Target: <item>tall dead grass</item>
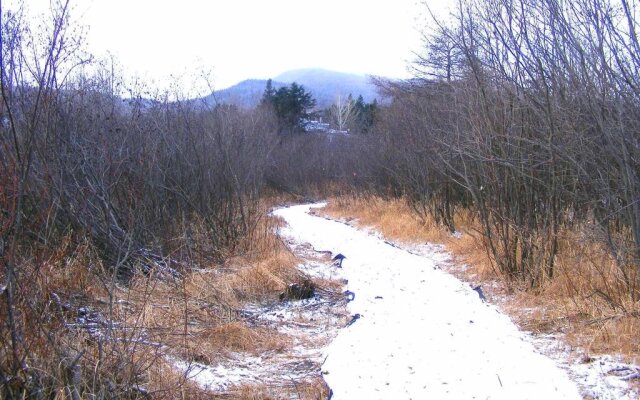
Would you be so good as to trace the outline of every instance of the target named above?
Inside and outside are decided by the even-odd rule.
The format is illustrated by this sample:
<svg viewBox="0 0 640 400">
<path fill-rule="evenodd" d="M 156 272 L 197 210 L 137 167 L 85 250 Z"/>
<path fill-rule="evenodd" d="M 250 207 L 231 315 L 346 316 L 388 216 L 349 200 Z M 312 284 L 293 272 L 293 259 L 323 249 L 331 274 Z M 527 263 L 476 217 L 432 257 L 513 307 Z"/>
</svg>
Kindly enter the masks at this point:
<svg viewBox="0 0 640 400">
<path fill-rule="evenodd" d="M 479 225 L 470 211 L 457 211 L 456 225 L 463 236 L 456 237 L 430 220 L 420 220 L 405 200 L 396 198 L 386 199 L 374 196 L 345 196 L 330 199 L 328 206 L 320 212 L 337 219 L 348 220 L 360 227 L 373 227 L 389 239 L 411 244 L 428 242 L 444 244 L 457 261 L 450 271 L 459 277 L 475 284 L 486 283 L 483 287 L 525 329 L 540 333 L 562 333 L 570 343 L 579 346 L 592 354 L 615 353 L 634 363 L 640 362 L 640 304 L 628 290 L 627 280 L 638 280 L 632 269 L 624 273 L 596 235 L 586 226 L 579 226 L 562 232 L 557 260 L 557 274 L 534 290 L 524 286 L 499 273 L 483 243 Z"/>
<path fill-rule="evenodd" d="M 7 398 L 44 397 L 79 399 L 87 396 L 129 398 L 209 398 L 213 396 L 187 380 L 174 366 L 172 359 L 208 364 L 217 362 L 235 352 L 257 355 L 263 352 L 282 352 L 292 343 L 289 338 L 272 330 L 250 326 L 242 312 L 246 305 L 275 302 L 288 285 L 305 279 L 296 268 L 298 260 L 273 232 L 281 221 L 266 217 L 266 206 L 250 235 L 237 245 L 235 254 L 228 254 L 224 263 L 215 263 L 206 257 L 197 258 L 202 264 L 179 264 L 180 276 L 172 276 L 160 270 L 143 273 L 141 269 L 125 284 L 102 265 L 96 252 L 88 242 L 68 239 L 52 254 L 23 263 L 20 268 L 29 268 L 31 281 L 20 286 L 18 312 L 21 340 L 24 345 L 24 376 L 2 377 L 2 391 Z M 299 382 L 305 393 L 316 393 L 302 398 L 315 398 L 326 389 L 317 383 Z M 10 339 L 7 335 L 2 340 L 0 359 L 9 362 Z M 247 396 L 246 388 L 230 393 L 232 398 L 269 398 Z M 256 388 L 256 392 L 275 393 L 275 388 Z M 6 310 L 1 308 L 0 317 L 6 321 Z M 190 243 L 195 248 L 204 244 Z M 289 392 L 288 384 L 281 389 Z M 175 242 L 185 242 L 183 237 Z"/>
</svg>

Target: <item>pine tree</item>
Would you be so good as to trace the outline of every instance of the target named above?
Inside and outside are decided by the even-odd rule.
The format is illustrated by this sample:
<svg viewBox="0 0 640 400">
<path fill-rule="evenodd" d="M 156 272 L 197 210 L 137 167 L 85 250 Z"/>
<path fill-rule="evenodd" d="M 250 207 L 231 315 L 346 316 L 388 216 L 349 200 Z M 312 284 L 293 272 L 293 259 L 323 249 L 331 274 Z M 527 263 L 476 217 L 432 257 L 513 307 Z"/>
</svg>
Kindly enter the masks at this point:
<svg viewBox="0 0 640 400">
<path fill-rule="evenodd" d="M 276 91 L 270 98 L 276 115 L 278 119 L 281 133 L 290 133 L 303 130 L 303 122 L 308 117 L 310 109 L 314 107 L 316 103 L 311 94 L 305 90 L 303 86 L 294 82 L 288 87 L 282 87 Z M 267 93 L 265 90 L 265 97 Z"/>
<path fill-rule="evenodd" d="M 261 106 L 272 105 L 273 105 L 273 103 L 276 92 L 273 87 L 272 79 L 268 79 L 265 90 L 262 97 L 260 104 Z"/>
<path fill-rule="evenodd" d="M 374 99 L 373 103 L 366 103 L 361 94 L 354 104 L 355 116 L 356 120 L 355 123 L 357 131 L 361 133 L 367 133 L 370 129 L 374 122 L 376 112 L 378 107 L 377 100 Z"/>
</svg>

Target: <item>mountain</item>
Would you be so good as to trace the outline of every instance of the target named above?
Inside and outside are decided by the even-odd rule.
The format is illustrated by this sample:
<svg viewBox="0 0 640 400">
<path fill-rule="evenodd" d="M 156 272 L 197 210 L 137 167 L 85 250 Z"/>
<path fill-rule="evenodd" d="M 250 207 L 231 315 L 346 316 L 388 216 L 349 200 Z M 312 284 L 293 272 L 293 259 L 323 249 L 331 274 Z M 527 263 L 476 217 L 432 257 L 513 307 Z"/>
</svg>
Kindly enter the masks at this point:
<svg viewBox="0 0 640 400">
<path fill-rule="evenodd" d="M 274 78 L 274 81 L 282 82 L 289 84 L 293 82 L 303 85 L 307 90 L 311 92 L 317 103 L 317 108 L 325 108 L 335 103 L 338 94 L 344 99 L 351 93 L 355 100 L 361 94 L 366 102 L 372 102 L 376 97 L 379 101 L 381 97 L 377 92 L 376 86 L 371 83 L 370 78 L 366 76 L 325 70 L 321 69 L 300 69 L 286 72 Z"/>
<path fill-rule="evenodd" d="M 255 79 L 248 79 L 228 88 L 216 91 L 204 99 L 207 104 L 214 105 L 219 103 L 234 104 L 244 108 L 252 108 L 258 105 L 264 92 L 266 86 L 267 80 Z M 273 86 L 276 90 L 286 84 L 273 81 Z"/>
<path fill-rule="evenodd" d="M 367 76 L 317 69 L 300 69 L 286 72 L 274 77 L 272 81 L 273 87 L 277 89 L 295 82 L 304 86 L 306 90 L 310 92 L 316 101 L 316 108 L 321 109 L 326 108 L 335 103 L 338 94 L 344 99 L 351 93 L 355 100 L 361 94 L 366 102 L 371 102 L 375 99 L 381 99 L 377 92 L 375 87 Z M 203 99 L 210 105 L 221 103 L 234 104 L 244 108 L 251 108 L 256 106 L 260 101 L 268 80 L 256 79 L 248 79 L 228 88 L 217 91 Z"/>
</svg>

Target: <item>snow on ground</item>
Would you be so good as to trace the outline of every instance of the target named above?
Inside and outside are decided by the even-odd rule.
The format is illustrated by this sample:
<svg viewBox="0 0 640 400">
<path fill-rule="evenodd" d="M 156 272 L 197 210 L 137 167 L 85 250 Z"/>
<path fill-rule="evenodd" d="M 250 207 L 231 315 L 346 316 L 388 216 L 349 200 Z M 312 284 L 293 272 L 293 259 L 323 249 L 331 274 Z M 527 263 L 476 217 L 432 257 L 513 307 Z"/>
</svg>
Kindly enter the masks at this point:
<svg viewBox="0 0 640 400">
<path fill-rule="evenodd" d="M 170 359 L 173 365 L 187 377 L 206 389 L 220 393 L 228 391 L 239 385 L 261 384 L 276 386 L 283 383 L 301 382 L 319 377 L 320 365 L 324 359 L 323 348 L 335 338 L 338 328 L 344 325 L 345 317 L 342 312 L 344 301 L 340 302 L 320 296 L 312 299 L 280 303 L 270 306 L 253 306 L 245 310 L 247 322 L 254 326 L 267 327 L 287 336 L 293 341 L 292 347 L 284 351 L 274 351 L 256 355 L 239 352 L 231 353 L 221 362 L 211 365 L 194 362 L 189 363 L 175 358 Z"/>
<path fill-rule="evenodd" d="M 325 379 L 333 392 L 333 399 L 539 399 L 579 399 L 583 397 L 598 399 L 634 399 L 626 382 L 619 378 L 637 371 L 637 367 L 622 364 L 609 357 L 582 362 L 575 362 L 574 352 L 552 337 L 530 335 L 519 331 L 509 318 L 490 305 L 483 302 L 471 287 L 439 269 L 454 262 L 443 246 L 430 244 L 408 246 L 387 242 L 374 230 L 358 230 L 343 223 L 309 215 L 309 210 L 324 205 L 316 204 L 279 209 L 273 213 L 283 218 L 290 224 L 279 231 L 294 252 L 306 260 L 298 268 L 309 277 L 343 282 L 356 295 L 345 311 L 345 300 L 340 293 L 321 292 L 314 299 L 253 306 L 244 310 L 246 321 L 254 326 L 271 328 L 291 338 L 294 346 L 286 351 L 261 354 L 231 353 L 225 361 L 215 365 L 206 365 L 171 359 L 173 364 L 201 386 L 217 392 L 226 392 L 236 385 L 253 384 L 275 385 L 289 381 L 302 381 L 317 377 L 321 368 Z M 346 254 L 342 270 L 326 263 L 327 255 Z"/>
<path fill-rule="evenodd" d="M 295 356 L 279 354 L 272 352 L 258 356 L 250 356 L 244 353 L 232 353 L 225 361 L 215 365 L 207 365 L 195 362 L 189 363 L 179 360 L 173 360 L 173 364 L 185 373 L 186 377 L 197 383 L 203 388 L 216 392 L 223 393 L 231 389 L 235 386 L 253 384 L 276 385 L 288 382 L 301 382 L 316 376 L 318 367 L 316 360 L 321 355 L 317 353 L 309 353 L 301 352 Z"/>
<path fill-rule="evenodd" d="M 577 382 L 584 397 L 589 399 L 610 400 L 632 400 L 637 398 L 630 388 L 628 382 L 624 378 L 638 371 L 638 367 L 623 363 L 612 356 L 590 357 L 583 356 L 578 358 L 574 356 L 576 349 L 564 344 L 552 335 L 531 335 L 526 338 L 538 349 L 543 353 L 556 360 L 567 371 L 572 379 Z"/>
<path fill-rule="evenodd" d="M 310 299 L 279 302 L 266 305 L 256 304 L 245 308 L 242 313 L 245 321 L 251 326 L 270 329 L 289 338 L 293 343 L 280 351 L 274 351 L 256 355 L 240 352 L 229 353 L 221 362 L 211 365 L 169 358 L 170 362 L 187 377 L 206 389 L 221 394 L 232 391 L 235 387 L 243 385 L 263 385 L 275 387 L 317 379 L 320 375 L 320 370 L 324 357 L 323 350 L 336 336 L 339 329 L 344 326 L 347 320 L 345 312 L 345 296 L 341 293 L 317 288 L 316 296 Z M 304 274 L 310 277 L 336 281 L 342 281 L 342 272 L 320 257 L 318 252 L 304 243 L 289 241 L 288 245 L 296 255 L 300 256 L 305 261 L 297 267 Z"/>
<path fill-rule="evenodd" d="M 632 400 L 638 398 L 637 394 L 630 387 L 628 377 L 640 372 L 640 366 L 628 364 L 613 356 L 587 356 L 583 350 L 571 346 L 563 342 L 561 337 L 547 334 L 536 334 L 528 331 L 524 338 L 531 343 L 537 351 L 553 359 L 562 368 L 566 370 L 571 379 L 578 384 L 581 394 L 586 398 L 604 400 Z M 444 246 L 427 243 L 426 244 L 410 245 L 395 243 L 393 245 L 404 249 L 412 253 L 424 256 L 432 256 L 438 263 L 447 264 L 454 261 Z M 454 268 L 462 270 L 467 266 L 457 264 Z M 503 295 L 498 299 L 494 298 L 491 300 L 507 301 Z M 490 282 L 482 285 L 484 287 L 497 284 Z M 452 265 L 450 264 L 443 270 L 450 271 Z"/>
<path fill-rule="evenodd" d="M 470 287 L 437 268 L 444 259 L 441 250 L 419 255 L 389 245 L 379 238 L 340 223 L 308 215 L 308 210 L 319 205 L 293 207 L 277 210 L 275 214 L 285 219 L 290 226 L 281 229 L 281 234 L 302 243 L 308 242 L 316 249 L 345 254 L 343 274 L 348 280 L 348 289 L 355 293 L 355 299 L 347 307 L 355 317 L 351 326 L 342 330 L 326 350 L 326 360 L 323 366 L 326 381 L 333 391 L 333 399 L 424 399 L 581 399 L 577 386 L 555 362 L 536 351 L 524 333 L 518 331 L 513 322 L 494 307 L 482 302 Z"/>
<path fill-rule="evenodd" d="M 524 338 L 532 344 L 536 350 L 554 360 L 560 367 L 566 371 L 572 380 L 576 382 L 583 397 L 590 399 L 609 400 L 632 400 L 638 398 L 637 392 L 632 389 L 629 384 L 630 378 L 637 379 L 640 370 L 640 366 L 625 363 L 618 358 L 608 355 L 600 356 L 586 355 L 582 349 L 575 348 L 562 341 L 561 337 L 545 334 L 536 334 L 528 331 Z M 429 243 L 419 244 L 410 244 L 395 242 L 385 242 L 393 246 L 403 249 L 411 253 L 432 259 L 438 267 L 442 267 L 446 271 L 466 269 L 466 265 L 453 265 L 454 260 L 443 245 Z M 367 229 L 363 229 L 370 234 L 381 237 L 378 232 Z M 504 296 L 491 299 L 500 302 L 508 301 Z M 485 282 L 482 287 L 495 286 L 496 282 Z M 459 238 L 462 234 L 457 232 L 452 235 Z"/>
</svg>

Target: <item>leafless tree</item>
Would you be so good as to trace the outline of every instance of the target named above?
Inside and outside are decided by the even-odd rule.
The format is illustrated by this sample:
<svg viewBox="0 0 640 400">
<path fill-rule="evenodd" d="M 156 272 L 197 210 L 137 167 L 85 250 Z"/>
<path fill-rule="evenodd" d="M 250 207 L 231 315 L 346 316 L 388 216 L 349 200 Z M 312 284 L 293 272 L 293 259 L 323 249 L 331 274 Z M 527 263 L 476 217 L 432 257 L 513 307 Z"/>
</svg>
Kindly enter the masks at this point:
<svg viewBox="0 0 640 400">
<path fill-rule="evenodd" d="M 350 125 L 355 118 L 357 118 L 356 111 L 354 106 L 355 102 L 350 94 L 345 101 L 340 94 L 336 98 L 336 102 L 332 105 L 331 110 L 331 114 L 338 130 L 341 131 L 346 131 L 348 126 Z"/>
<path fill-rule="evenodd" d="M 89 389 L 86 383 L 100 381 L 99 374 L 113 373 L 101 368 L 79 368 L 88 360 L 73 347 L 73 337 L 64 322 L 76 293 L 51 293 L 43 283 L 48 258 L 71 247 L 88 245 L 97 258 L 88 264 L 113 301 L 113 294 L 134 275 L 165 268 L 169 271 L 188 268 L 198 262 L 218 262 L 228 255 L 245 252 L 263 212 L 258 208 L 259 196 L 266 183 L 265 176 L 276 141 L 275 117 L 265 110 L 246 111 L 226 106 L 207 108 L 194 101 L 173 101 L 150 98 L 135 92 L 124 100 L 115 85 L 119 78 L 111 68 L 79 69 L 91 59 L 82 51 L 82 32 L 69 20 L 69 1 L 53 2 L 51 19 L 43 24 L 48 30 L 33 30 L 21 10 L 2 9 L 2 38 L 0 126 L 0 317 L 0 375 L 2 396 L 8 398 L 57 393 L 59 387 L 70 387 L 71 398 Z M 67 379 L 60 382 L 55 372 L 40 366 L 47 362 L 44 351 L 53 352 L 65 368 Z M 76 378 L 91 371 L 97 374 L 93 379 Z"/>
<path fill-rule="evenodd" d="M 425 37 L 425 52 L 418 58 L 416 70 L 420 79 L 403 85 L 391 85 L 393 102 L 387 113 L 383 130 L 387 131 L 396 167 L 390 167 L 396 181 L 414 201 L 418 211 L 427 212 L 453 230 L 452 208 L 472 206 L 482 224 L 485 241 L 498 267 L 513 279 L 524 279 L 534 285 L 554 275 L 559 233 L 562 229 L 582 221 L 593 221 L 617 260 L 628 292 L 637 299 L 640 254 L 638 202 L 639 168 L 638 105 L 637 6 L 635 2 L 605 0 L 564 3 L 555 1 L 490 1 L 460 0 L 448 23 L 432 22 L 437 28 Z"/>
</svg>

